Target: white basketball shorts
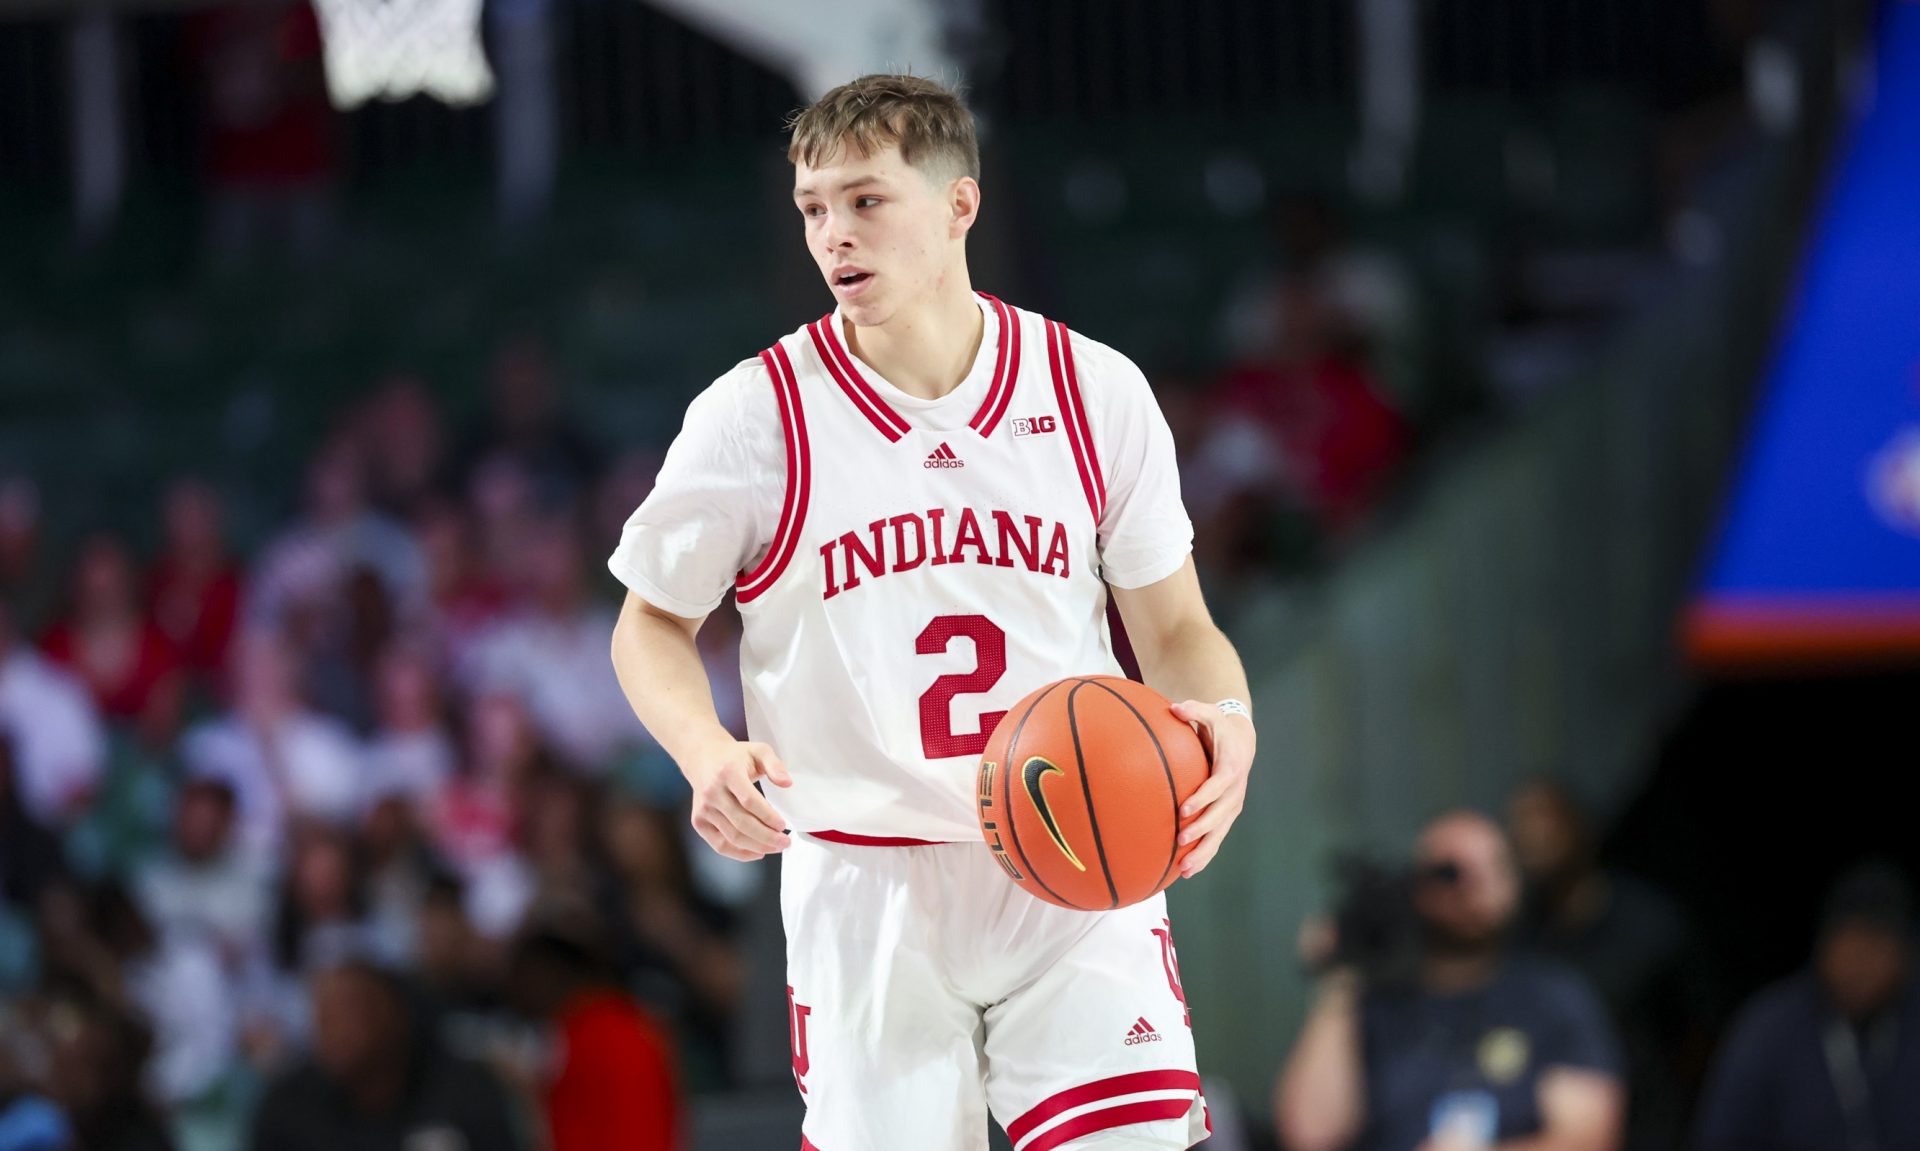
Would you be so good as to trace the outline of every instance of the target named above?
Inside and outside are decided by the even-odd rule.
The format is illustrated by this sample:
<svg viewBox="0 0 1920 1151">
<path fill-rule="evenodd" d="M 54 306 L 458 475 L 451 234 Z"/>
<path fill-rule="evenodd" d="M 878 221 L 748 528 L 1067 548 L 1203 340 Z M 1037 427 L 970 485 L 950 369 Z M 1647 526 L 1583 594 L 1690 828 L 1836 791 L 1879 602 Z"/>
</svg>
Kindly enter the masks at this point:
<svg viewBox="0 0 1920 1151">
<path fill-rule="evenodd" d="M 981 842 L 895 846 L 826 842 L 798 833 L 783 857 L 781 894 L 788 953 L 790 1033 L 795 1081 L 807 1105 L 802 1151 L 982 1151 L 987 1146 L 989 1106 L 1019 1151 L 1098 1148 L 1182 1151 L 1204 1139 L 1210 1129 L 1163 895 L 1108 913 L 1063 909 L 1032 897 L 1009 880 Z"/>
</svg>

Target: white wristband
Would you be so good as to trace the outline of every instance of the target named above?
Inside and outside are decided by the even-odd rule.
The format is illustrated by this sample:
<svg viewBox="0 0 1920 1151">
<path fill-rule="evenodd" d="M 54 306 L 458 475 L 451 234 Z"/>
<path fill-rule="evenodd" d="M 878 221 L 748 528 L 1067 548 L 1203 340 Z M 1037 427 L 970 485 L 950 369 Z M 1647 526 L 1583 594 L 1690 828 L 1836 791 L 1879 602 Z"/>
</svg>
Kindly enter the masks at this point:
<svg viewBox="0 0 1920 1151">
<path fill-rule="evenodd" d="M 1251 711 L 1249 705 L 1244 701 L 1233 698 L 1228 698 L 1219 701 L 1215 704 L 1216 708 L 1224 714 L 1236 714 L 1251 719 Z"/>
</svg>

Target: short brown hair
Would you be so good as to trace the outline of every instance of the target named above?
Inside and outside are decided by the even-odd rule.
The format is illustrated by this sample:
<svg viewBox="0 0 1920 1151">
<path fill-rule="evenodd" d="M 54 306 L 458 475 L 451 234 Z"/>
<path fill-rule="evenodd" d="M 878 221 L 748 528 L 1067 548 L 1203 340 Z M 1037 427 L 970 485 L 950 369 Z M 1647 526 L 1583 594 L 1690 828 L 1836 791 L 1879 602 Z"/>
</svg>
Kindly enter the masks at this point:
<svg viewBox="0 0 1920 1151">
<path fill-rule="evenodd" d="M 789 161 L 815 167 L 836 157 L 845 146 L 861 157 L 896 144 L 905 163 L 952 178 L 979 176 L 979 158 L 974 117 L 955 91 L 929 79 L 903 74 L 870 74 L 835 88 L 790 119 Z"/>
</svg>

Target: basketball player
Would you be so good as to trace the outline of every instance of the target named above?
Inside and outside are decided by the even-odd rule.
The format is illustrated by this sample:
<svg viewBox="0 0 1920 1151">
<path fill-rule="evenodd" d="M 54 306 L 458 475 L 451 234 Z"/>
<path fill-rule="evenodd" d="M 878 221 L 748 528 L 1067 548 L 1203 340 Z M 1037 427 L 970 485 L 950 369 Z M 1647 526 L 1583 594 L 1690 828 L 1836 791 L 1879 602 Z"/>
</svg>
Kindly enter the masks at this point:
<svg viewBox="0 0 1920 1151">
<path fill-rule="evenodd" d="M 1045 904 L 1009 881 L 981 840 L 974 793 L 978 758 L 999 716 L 1023 695 L 1063 675 L 1119 672 L 1104 619 L 1108 593 L 1115 598 L 1145 677 L 1210 746 L 1212 776 L 1183 808 L 1186 876 L 1206 867 L 1241 809 L 1256 742 L 1242 666 L 1201 600 L 1168 428 L 1140 371 L 1119 352 L 971 288 L 964 241 L 982 206 L 974 121 L 953 92 L 914 76 L 870 75 L 828 93 L 792 122 L 793 202 L 836 310 L 733 368 L 692 403 L 651 494 L 631 517 L 608 566 L 631 589 L 613 639 L 613 660 L 629 701 L 693 786 L 693 826 L 718 853 L 744 861 L 781 851 L 793 1072 L 808 1107 L 800 1146 L 813 1151 L 981 1151 L 992 1111 L 1020 1150 L 1190 1147 L 1209 1130 L 1163 895 L 1116 911 L 1084 912 Z M 694 635 L 731 589 L 744 623 L 740 660 L 751 741 L 737 742 L 718 722 Z"/>
</svg>

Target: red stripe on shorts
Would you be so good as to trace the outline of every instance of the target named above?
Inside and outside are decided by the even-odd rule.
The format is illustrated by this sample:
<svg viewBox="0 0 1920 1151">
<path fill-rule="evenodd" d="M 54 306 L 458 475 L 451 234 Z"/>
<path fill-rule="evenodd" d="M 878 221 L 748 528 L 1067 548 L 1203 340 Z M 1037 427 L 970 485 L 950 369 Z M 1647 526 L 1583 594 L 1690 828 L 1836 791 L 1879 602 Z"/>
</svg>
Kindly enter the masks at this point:
<svg viewBox="0 0 1920 1151">
<path fill-rule="evenodd" d="M 1084 1114 L 1062 1123 L 1027 1144 L 1021 1151 L 1050 1151 L 1069 1141 L 1089 1134 L 1129 1125 L 1179 1118 L 1187 1114 L 1192 1104 L 1190 1100 L 1173 1099 L 1148 1101 L 1109 1107 Z"/>
<path fill-rule="evenodd" d="M 1167 1090 L 1190 1090 L 1197 1093 L 1202 1085 L 1196 1072 L 1181 1070 L 1158 1070 L 1132 1073 L 1095 1081 L 1060 1092 L 1044 1100 L 1006 1128 L 1008 1136 L 1016 1143 L 1048 1120 L 1065 1111 L 1102 1100 L 1141 1092 Z M 1188 1101 L 1180 1104 L 1182 1113 L 1191 1105 Z"/>
</svg>

